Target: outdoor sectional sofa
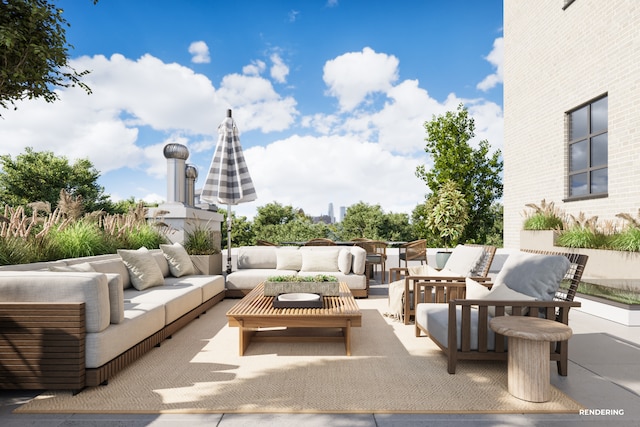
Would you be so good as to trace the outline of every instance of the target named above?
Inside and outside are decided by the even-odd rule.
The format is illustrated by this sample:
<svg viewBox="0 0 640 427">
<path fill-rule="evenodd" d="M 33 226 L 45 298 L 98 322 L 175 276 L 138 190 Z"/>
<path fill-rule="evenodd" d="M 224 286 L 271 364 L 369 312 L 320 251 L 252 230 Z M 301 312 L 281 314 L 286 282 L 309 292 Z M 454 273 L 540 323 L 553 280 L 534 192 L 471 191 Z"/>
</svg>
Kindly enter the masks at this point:
<svg viewBox="0 0 640 427">
<path fill-rule="evenodd" d="M 224 276 L 197 274 L 184 249 L 175 245 L 163 245 L 163 250 L 147 251 L 143 248 L 136 251 L 122 251 L 118 254 L 39 263 L 0 267 L 0 389 L 65 389 L 80 391 L 85 387 L 105 384 L 109 378 L 223 299 L 225 295 Z"/>
<path fill-rule="evenodd" d="M 270 276 L 290 275 L 313 276 L 318 274 L 335 276 L 341 282 L 345 282 L 355 297 L 368 297 L 369 282 L 366 261 L 366 250 L 358 246 L 284 246 L 280 247 L 272 246 L 245 246 L 237 248 L 237 268 L 226 277 L 227 297 L 241 297 L 245 295 Z"/>
</svg>

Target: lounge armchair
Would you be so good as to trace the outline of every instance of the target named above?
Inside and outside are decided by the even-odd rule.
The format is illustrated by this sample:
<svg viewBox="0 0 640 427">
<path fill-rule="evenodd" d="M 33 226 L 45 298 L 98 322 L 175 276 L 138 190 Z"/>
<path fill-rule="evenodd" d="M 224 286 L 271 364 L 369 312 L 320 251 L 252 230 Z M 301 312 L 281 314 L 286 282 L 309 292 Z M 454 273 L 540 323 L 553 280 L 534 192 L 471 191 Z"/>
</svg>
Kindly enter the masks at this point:
<svg viewBox="0 0 640 427">
<path fill-rule="evenodd" d="M 415 282 L 414 303 L 416 308 L 415 323 L 416 336 L 426 333 L 448 357 L 448 373 L 455 374 L 457 360 L 507 360 L 507 347 L 505 337 L 495 333 L 488 327 L 490 318 L 506 315 L 518 316 L 523 315 L 542 317 L 568 324 L 569 308 L 581 306 L 573 300 L 588 258 L 581 254 L 527 251 L 511 254 L 496 279 L 493 288 L 490 283 L 479 284 L 471 279 L 466 279 L 464 284 L 457 282 L 439 283 Z M 567 376 L 568 356 L 568 341 L 552 343 L 549 359 L 557 362 L 558 374 Z M 425 302 L 424 295 L 437 295 L 436 300 Z"/>
<path fill-rule="evenodd" d="M 402 267 L 390 269 L 389 276 L 390 285 L 389 290 L 390 306 L 395 307 L 398 303 L 398 298 L 402 298 L 402 313 L 392 313 L 396 316 L 401 315 L 405 324 L 409 324 L 411 316 L 415 315 L 415 306 L 413 302 L 413 292 L 415 283 L 419 282 L 440 283 L 439 291 L 445 291 L 445 284 L 451 284 L 451 292 L 455 292 L 454 287 L 464 285 L 466 277 L 472 277 L 480 282 L 488 281 L 487 277 L 497 248 L 490 245 L 457 245 L 442 270 L 434 269 L 427 265 L 423 266 L 406 268 Z"/>
<path fill-rule="evenodd" d="M 399 246 L 399 258 L 398 267 L 401 267 L 401 261 L 405 260 L 405 268 L 408 268 L 408 261 L 413 260 L 420 260 L 421 264 L 427 263 L 427 254 L 426 239 L 421 239 L 406 243 Z"/>
</svg>

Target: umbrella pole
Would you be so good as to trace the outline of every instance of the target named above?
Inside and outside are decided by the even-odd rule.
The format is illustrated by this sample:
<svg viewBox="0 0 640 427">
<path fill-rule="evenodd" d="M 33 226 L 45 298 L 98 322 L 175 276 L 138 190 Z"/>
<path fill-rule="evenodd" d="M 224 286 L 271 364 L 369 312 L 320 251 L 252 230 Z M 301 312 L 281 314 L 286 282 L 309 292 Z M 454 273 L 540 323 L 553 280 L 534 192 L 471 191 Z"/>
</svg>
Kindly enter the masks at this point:
<svg viewBox="0 0 640 427">
<path fill-rule="evenodd" d="M 229 203 L 227 206 L 227 263 L 227 269 L 226 271 L 228 275 L 232 272 L 232 268 L 231 263 L 232 265 L 231 246 L 231 226 L 232 222 L 231 215 L 231 206 Z"/>
</svg>

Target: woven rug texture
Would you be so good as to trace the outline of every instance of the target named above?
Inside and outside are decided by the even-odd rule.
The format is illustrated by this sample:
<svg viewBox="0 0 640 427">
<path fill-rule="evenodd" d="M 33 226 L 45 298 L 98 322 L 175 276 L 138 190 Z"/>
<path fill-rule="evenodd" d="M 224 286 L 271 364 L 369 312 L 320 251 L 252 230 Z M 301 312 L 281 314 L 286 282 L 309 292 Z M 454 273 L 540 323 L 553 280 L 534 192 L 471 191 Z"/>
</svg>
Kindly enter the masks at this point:
<svg viewBox="0 0 640 427">
<path fill-rule="evenodd" d="M 507 390 L 507 362 L 492 362 L 460 361 L 455 376 L 447 373 L 445 356 L 428 337 L 415 337 L 414 327 L 383 316 L 388 309 L 386 296 L 357 300 L 363 314 L 362 327 L 352 328 L 352 356 L 346 356 L 344 344 L 339 342 L 253 342 L 241 358 L 238 354 L 238 328 L 228 328 L 225 312 L 239 300 L 226 299 L 111 379 L 106 386 L 88 388 L 75 396 L 65 391 L 47 391 L 17 409 L 17 413 L 338 413 L 577 413 L 582 406 L 552 386 L 551 401 L 543 403 L 526 402 L 511 396 Z"/>
</svg>

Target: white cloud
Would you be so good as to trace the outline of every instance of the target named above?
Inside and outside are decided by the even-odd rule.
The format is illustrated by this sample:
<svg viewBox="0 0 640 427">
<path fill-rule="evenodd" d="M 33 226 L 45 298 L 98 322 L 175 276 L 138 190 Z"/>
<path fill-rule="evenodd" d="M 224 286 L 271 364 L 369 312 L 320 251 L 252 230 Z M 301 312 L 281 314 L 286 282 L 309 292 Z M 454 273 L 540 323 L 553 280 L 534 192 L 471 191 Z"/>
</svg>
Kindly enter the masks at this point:
<svg viewBox="0 0 640 427">
<path fill-rule="evenodd" d="M 244 66 L 242 70 L 243 74 L 253 76 L 259 76 L 266 69 L 266 65 L 264 61 L 258 60 L 254 60 L 251 64 Z"/>
<path fill-rule="evenodd" d="M 323 79 L 328 88 L 328 94 L 335 96 L 338 100 L 342 111 L 351 111 L 364 101 L 367 96 L 376 92 L 384 92 L 389 90 L 398 78 L 398 59 L 392 55 L 378 53 L 366 46 L 361 52 L 352 52 L 344 54 L 332 60 L 327 61 L 324 67 Z"/>
<path fill-rule="evenodd" d="M 485 59 L 493 65 L 496 70 L 495 73 L 491 74 L 484 78 L 481 82 L 477 84 L 477 88 L 485 92 L 499 84 L 503 83 L 503 70 L 504 48 L 503 38 L 501 37 L 494 40 L 493 49 Z"/>
<path fill-rule="evenodd" d="M 71 64 L 74 68 L 93 70 L 85 79 L 94 92 L 89 96 L 77 88 L 60 89 L 60 101 L 50 104 L 38 100 L 20 102 L 18 111 L 4 110 L 0 134 L 3 152 L 16 156 L 29 146 L 37 150 L 49 150 L 72 159 L 87 157 L 104 175 L 105 189 L 116 200 L 132 196 L 156 201 L 166 199 L 166 160 L 161 152 L 165 143 L 175 142 L 187 145 L 191 155 L 187 162 L 196 164 L 199 170 L 197 187 L 203 184 L 217 138 L 217 127 L 230 107 L 241 133 L 245 156 L 258 194 L 258 201 L 233 207 L 238 214 L 253 217 L 256 207 L 275 201 L 301 208 L 311 215 L 324 214 L 330 201 L 336 209 L 362 201 L 381 205 L 385 211 L 410 213 L 423 199 L 428 187 L 415 174 L 416 165 L 430 163 L 424 149 L 424 122 L 465 102 L 476 121 L 477 139 L 487 139 L 496 148 L 502 147 L 502 112 L 499 106 L 481 99 L 463 100 L 451 93 L 443 103 L 433 99 L 417 80 L 398 81 L 398 58 L 366 48 L 359 52 L 346 53 L 327 62 L 323 71 L 328 95 L 336 97 L 340 107 L 333 111 L 318 111 L 298 119 L 297 99 L 279 93 L 270 80 L 260 76 L 267 68 L 263 61 L 255 61 L 238 73 L 225 75 L 215 86 L 207 77 L 179 64 L 164 62 L 148 54 L 134 61 L 118 54 L 108 58 L 100 55 L 75 59 Z M 360 109 L 375 93 L 376 103 Z M 271 132 L 283 132 L 275 138 Z M 296 134 L 292 128 L 301 125 Z"/>
<path fill-rule="evenodd" d="M 197 41 L 192 43 L 191 43 L 188 50 L 192 57 L 191 61 L 194 63 L 210 63 L 210 56 L 209 49 L 207 45 L 204 41 Z"/>
<path fill-rule="evenodd" d="M 286 83 L 286 79 L 289 72 L 289 68 L 283 61 L 279 55 L 274 53 L 270 57 L 273 64 L 270 72 L 271 76 L 276 82 L 281 83 Z"/>
<path fill-rule="evenodd" d="M 294 22 L 296 21 L 298 16 L 300 13 L 299 11 L 295 10 L 291 10 L 288 14 L 289 23 L 290 22 Z"/>
</svg>

